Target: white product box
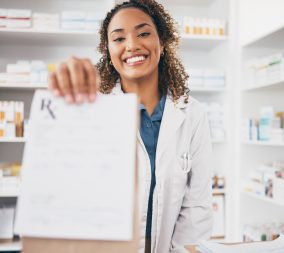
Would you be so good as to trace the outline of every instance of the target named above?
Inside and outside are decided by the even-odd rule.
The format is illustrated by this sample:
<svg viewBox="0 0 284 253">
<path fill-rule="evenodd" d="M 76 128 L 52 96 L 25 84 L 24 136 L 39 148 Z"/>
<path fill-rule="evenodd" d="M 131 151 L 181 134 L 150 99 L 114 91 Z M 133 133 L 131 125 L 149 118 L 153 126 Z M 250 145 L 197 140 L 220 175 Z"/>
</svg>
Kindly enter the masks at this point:
<svg viewBox="0 0 284 253">
<path fill-rule="evenodd" d="M 31 20 L 23 20 L 11 19 L 7 19 L 6 23 L 6 27 L 9 28 L 30 28 L 31 26 Z"/>
<path fill-rule="evenodd" d="M 203 70 L 201 69 L 188 69 L 187 72 L 190 78 L 203 78 Z"/>
<path fill-rule="evenodd" d="M 13 18 L 17 19 L 19 18 L 26 19 L 31 18 L 32 14 L 32 11 L 28 9 L 8 9 L 7 14 L 7 18 L 9 19 L 13 19 Z"/>
<path fill-rule="evenodd" d="M 273 197 L 275 200 L 280 202 L 284 204 L 284 180 L 283 178 L 279 178 L 275 177 L 273 180 Z"/>
<path fill-rule="evenodd" d="M 28 61 L 19 61 L 15 64 L 7 64 L 6 69 L 7 74 L 12 74 L 29 73 L 31 71 L 31 67 Z"/>
<path fill-rule="evenodd" d="M 7 81 L 7 74 L 5 73 L 0 73 L 0 83 L 6 83 Z"/>
<path fill-rule="evenodd" d="M 7 26 L 7 19 L 3 18 L 0 18 L 0 28 L 3 28 Z"/>
<path fill-rule="evenodd" d="M 4 177 L 0 177 L 0 192 L 4 194 L 11 193 L 13 193 L 18 192 L 20 184 L 20 181 L 19 177 L 13 176 L 2 176 Z"/>
<path fill-rule="evenodd" d="M 245 191 L 253 193 L 260 196 L 265 196 L 265 185 L 263 183 L 259 182 L 249 179 L 245 179 L 242 183 L 242 187 Z"/>
<path fill-rule="evenodd" d="M 15 211 L 15 207 L 13 206 L 5 206 L 1 205 L 0 208 L 0 225 L 1 223 L 0 230 L 0 239 L 12 239 L 13 237 L 13 228 Z"/>
<path fill-rule="evenodd" d="M 0 18 L 6 18 L 7 16 L 8 10 L 6 9 L 0 8 Z"/>
<path fill-rule="evenodd" d="M 189 80 L 189 87 L 190 89 L 193 85 L 194 87 L 196 86 L 198 87 L 203 86 L 203 79 L 201 78 L 194 77 L 190 77 Z"/>
<path fill-rule="evenodd" d="M 86 15 L 85 20 L 88 21 L 100 21 L 104 20 L 104 15 L 101 14 L 103 13 L 97 12 L 87 12 Z"/>
<path fill-rule="evenodd" d="M 53 21 L 59 21 L 60 19 L 59 14 L 55 14 L 43 13 L 33 13 L 33 20 L 38 20 Z"/>
<path fill-rule="evenodd" d="M 7 74 L 7 83 L 29 83 L 31 79 L 31 75 L 29 74 Z"/>
<path fill-rule="evenodd" d="M 212 69 L 205 69 L 203 73 L 204 81 L 204 85 L 207 86 L 225 86 L 225 74 L 224 70 Z"/>
<path fill-rule="evenodd" d="M 83 21 L 63 21 L 61 24 L 61 28 L 64 30 L 84 30 L 85 28 L 85 22 Z"/>
<path fill-rule="evenodd" d="M 85 30 L 90 31 L 98 31 L 100 28 L 100 22 L 98 21 L 86 21 L 85 24 Z"/>
<path fill-rule="evenodd" d="M 64 21 L 81 21 L 86 19 L 86 14 L 87 16 L 86 12 L 74 11 L 63 11 L 61 14 L 61 19 Z"/>
<path fill-rule="evenodd" d="M 225 78 L 225 74 L 224 70 L 214 69 L 208 69 L 204 70 L 203 74 L 205 78 Z"/>
</svg>

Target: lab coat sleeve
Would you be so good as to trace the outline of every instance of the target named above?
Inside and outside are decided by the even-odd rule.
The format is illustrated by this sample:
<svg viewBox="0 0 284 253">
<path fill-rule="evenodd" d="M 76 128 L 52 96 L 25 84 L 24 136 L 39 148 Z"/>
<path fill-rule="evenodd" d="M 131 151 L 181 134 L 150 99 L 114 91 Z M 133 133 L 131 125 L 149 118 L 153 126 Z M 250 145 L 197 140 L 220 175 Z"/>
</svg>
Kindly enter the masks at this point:
<svg viewBox="0 0 284 253">
<path fill-rule="evenodd" d="M 198 122 L 194 128 L 192 138 L 190 144 L 190 153 L 192 157 L 191 177 L 188 182 L 185 194 L 179 215 L 175 227 L 172 239 L 172 244 L 171 253 L 176 253 L 189 252 L 184 249 L 184 245 L 195 244 L 201 239 L 206 240 L 210 238 L 213 223 L 212 202 L 212 174 L 211 170 L 212 164 L 212 148 L 209 127 L 207 117 L 205 112 L 202 112 L 198 121 Z"/>
</svg>

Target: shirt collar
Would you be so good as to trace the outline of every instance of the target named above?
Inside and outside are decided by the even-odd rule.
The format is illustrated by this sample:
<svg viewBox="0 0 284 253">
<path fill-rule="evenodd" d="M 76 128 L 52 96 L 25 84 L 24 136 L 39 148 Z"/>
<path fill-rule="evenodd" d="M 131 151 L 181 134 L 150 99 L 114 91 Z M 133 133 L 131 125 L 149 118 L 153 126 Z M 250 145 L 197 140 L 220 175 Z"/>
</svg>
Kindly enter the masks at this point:
<svg viewBox="0 0 284 253">
<path fill-rule="evenodd" d="M 164 95 L 163 95 L 160 100 L 156 107 L 155 108 L 153 113 L 150 117 L 152 121 L 160 121 L 162 118 L 164 110 L 166 100 L 166 96 Z M 147 111 L 146 110 L 145 106 L 142 104 L 139 105 L 139 106 L 141 113 L 142 111 L 143 110 Z"/>
</svg>

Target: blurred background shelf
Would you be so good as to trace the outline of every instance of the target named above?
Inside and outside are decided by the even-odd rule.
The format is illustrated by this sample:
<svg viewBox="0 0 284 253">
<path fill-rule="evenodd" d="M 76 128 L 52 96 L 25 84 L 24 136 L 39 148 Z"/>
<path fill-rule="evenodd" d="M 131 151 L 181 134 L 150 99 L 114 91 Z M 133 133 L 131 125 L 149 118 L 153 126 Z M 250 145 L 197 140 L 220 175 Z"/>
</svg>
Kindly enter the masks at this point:
<svg viewBox="0 0 284 253">
<path fill-rule="evenodd" d="M 45 83 L 32 84 L 28 83 L 0 83 L 0 88 L 7 89 L 39 89 L 37 88 L 43 89 L 47 88 L 47 84 Z"/>
<path fill-rule="evenodd" d="M 262 90 L 275 89 L 279 90 L 284 89 L 284 80 L 281 80 L 283 81 L 269 83 L 260 85 L 253 85 L 243 88 L 243 91 L 247 91 Z"/>
<path fill-rule="evenodd" d="M 249 197 L 262 201 L 263 201 L 269 204 L 273 204 L 279 206 L 284 207 L 284 202 L 280 202 L 276 200 L 275 200 L 272 198 L 267 197 L 258 195 L 254 193 L 243 190 L 242 192 L 241 190 L 241 194 L 242 194 Z"/>
<path fill-rule="evenodd" d="M 16 29 L 0 28 L 0 45 L 10 45 L 8 46 L 15 45 L 39 45 L 37 44 L 48 46 L 77 46 L 81 47 L 85 46 L 94 47 L 98 44 L 98 33 L 86 31 L 77 31 L 55 30 L 45 30 L 23 29 Z"/>
<path fill-rule="evenodd" d="M 215 36 L 197 35 L 193 35 L 181 34 L 181 47 L 184 48 L 186 47 L 187 48 L 198 50 L 202 50 L 209 51 L 217 47 L 228 40 L 228 37 L 226 36 Z"/>
<path fill-rule="evenodd" d="M 280 142 L 264 141 L 243 141 L 242 143 L 246 145 L 264 146 L 271 146 L 280 147 L 284 147 L 284 142 Z"/>
<path fill-rule="evenodd" d="M 0 137 L 0 143 L 23 143 L 27 140 L 24 138 L 18 138 L 20 137 L 16 138 L 4 138 Z"/>
</svg>

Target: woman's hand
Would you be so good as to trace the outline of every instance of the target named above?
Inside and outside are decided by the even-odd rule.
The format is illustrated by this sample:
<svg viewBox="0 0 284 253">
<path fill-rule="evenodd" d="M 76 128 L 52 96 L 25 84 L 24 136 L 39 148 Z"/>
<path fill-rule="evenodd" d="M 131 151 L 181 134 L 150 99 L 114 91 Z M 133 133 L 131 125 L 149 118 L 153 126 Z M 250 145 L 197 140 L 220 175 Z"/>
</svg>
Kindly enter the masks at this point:
<svg viewBox="0 0 284 253">
<path fill-rule="evenodd" d="M 50 73 L 48 84 L 50 90 L 57 96 L 62 96 L 67 103 L 80 103 L 88 101 L 91 102 L 95 101 L 97 91 L 100 84 L 100 77 L 98 72 L 96 68 L 89 59 L 81 59 L 74 57 L 70 57 L 67 61 L 63 62 L 58 66 L 54 72 Z"/>
</svg>

